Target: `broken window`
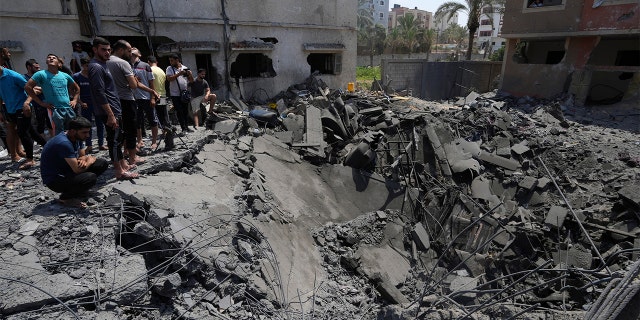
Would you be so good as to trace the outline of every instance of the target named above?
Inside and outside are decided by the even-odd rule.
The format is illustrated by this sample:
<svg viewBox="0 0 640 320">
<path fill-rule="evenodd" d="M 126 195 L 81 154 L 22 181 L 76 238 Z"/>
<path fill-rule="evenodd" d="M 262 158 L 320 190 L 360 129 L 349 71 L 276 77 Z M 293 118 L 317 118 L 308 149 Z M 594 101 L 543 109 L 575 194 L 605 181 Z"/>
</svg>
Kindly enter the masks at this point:
<svg viewBox="0 0 640 320">
<path fill-rule="evenodd" d="M 230 76 L 234 78 L 266 78 L 275 77 L 276 73 L 272 64 L 272 59 L 261 53 L 241 53 L 231 65 Z"/>
<path fill-rule="evenodd" d="M 521 64 L 557 64 L 561 62 L 565 56 L 564 39 L 562 40 L 558 40 L 538 41 L 532 40 L 519 42 L 513 57 L 514 61 Z"/>
<path fill-rule="evenodd" d="M 558 9 L 563 9 L 566 0 L 525 0 L 524 3 L 524 8 L 538 9 L 543 8 L 551 7 L 557 10 Z M 531 10 L 534 11 L 536 10 Z"/>
<path fill-rule="evenodd" d="M 488 37 L 492 35 L 492 31 L 480 31 L 479 34 L 480 37 Z"/>
<path fill-rule="evenodd" d="M 321 74 L 340 74 L 342 66 L 342 55 L 337 53 L 310 53 L 307 60 L 310 66 L 310 73 L 314 74 L 313 73 L 317 71 Z"/>
</svg>

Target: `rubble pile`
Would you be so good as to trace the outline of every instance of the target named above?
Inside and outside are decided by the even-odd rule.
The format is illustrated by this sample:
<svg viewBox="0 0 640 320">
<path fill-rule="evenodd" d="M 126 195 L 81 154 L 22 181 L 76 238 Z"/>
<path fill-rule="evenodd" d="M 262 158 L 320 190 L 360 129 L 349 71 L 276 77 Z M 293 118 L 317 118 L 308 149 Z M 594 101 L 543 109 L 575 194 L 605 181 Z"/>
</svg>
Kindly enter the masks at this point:
<svg viewBox="0 0 640 320">
<path fill-rule="evenodd" d="M 622 314 L 638 316 L 638 255 L 640 251 L 640 182 L 640 129 L 616 128 L 611 122 L 598 126 L 563 98 L 547 100 L 472 93 L 453 104 L 426 101 L 374 92 L 349 93 L 330 89 L 314 76 L 267 101 L 244 102 L 234 98 L 216 107 L 206 123 L 209 130 L 199 130 L 175 142 L 174 150 L 148 155 L 148 161 L 138 169 L 146 176 L 131 183 L 102 177 L 87 210 L 68 209 L 51 202 L 53 194 L 39 183 L 37 169 L 17 174 L 10 163 L 2 162 L 4 195 L 0 226 L 0 315 L 8 319 L 95 318 L 168 319 L 285 319 L 478 319 L 513 318 L 612 319 Z"/>
</svg>

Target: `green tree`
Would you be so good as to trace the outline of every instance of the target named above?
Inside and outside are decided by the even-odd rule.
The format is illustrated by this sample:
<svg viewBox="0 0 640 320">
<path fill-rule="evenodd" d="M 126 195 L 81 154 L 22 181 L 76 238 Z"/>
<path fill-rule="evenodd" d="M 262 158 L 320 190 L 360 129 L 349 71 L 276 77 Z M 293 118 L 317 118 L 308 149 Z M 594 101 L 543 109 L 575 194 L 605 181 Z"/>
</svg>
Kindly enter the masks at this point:
<svg viewBox="0 0 640 320">
<path fill-rule="evenodd" d="M 373 56 L 377 54 L 382 54 L 384 50 L 385 39 L 386 37 L 386 32 L 385 28 L 377 24 L 364 27 L 358 30 L 358 43 L 366 43 L 368 53 L 370 60 L 370 66 L 373 66 Z"/>
<path fill-rule="evenodd" d="M 423 52 L 427 54 L 426 58 L 427 60 L 429 59 L 429 55 L 432 49 L 432 47 L 436 40 L 437 35 L 435 30 L 431 29 L 427 29 L 429 30 L 423 30 L 419 43 L 420 52 Z"/>
<path fill-rule="evenodd" d="M 487 7 L 492 13 L 495 0 L 465 0 L 464 3 L 452 1 L 443 3 L 436 11 L 435 16 L 447 20 L 454 14 L 461 11 L 466 11 L 468 14 L 467 30 L 468 28 L 468 46 L 466 56 L 466 60 L 471 60 L 471 56 L 473 48 L 473 42 L 476 32 L 480 25 L 480 17 L 482 14 L 482 8 Z"/>
<path fill-rule="evenodd" d="M 387 48 L 390 48 L 391 53 L 396 53 L 398 48 L 402 45 L 402 40 L 399 29 L 398 28 L 394 28 L 390 30 L 385 39 L 385 44 Z"/>
<path fill-rule="evenodd" d="M 398 27 L 401 39 L 402 39 L 402 45 L 408 49 L 409 56 L 410 58 L 411 53 L 416 51 L 420 43 L 420 40 L 424 31 L 421 27 L 419 21 L 411 14 L 407 14 L 403 16 L 398 18 Z"/>
</svg>

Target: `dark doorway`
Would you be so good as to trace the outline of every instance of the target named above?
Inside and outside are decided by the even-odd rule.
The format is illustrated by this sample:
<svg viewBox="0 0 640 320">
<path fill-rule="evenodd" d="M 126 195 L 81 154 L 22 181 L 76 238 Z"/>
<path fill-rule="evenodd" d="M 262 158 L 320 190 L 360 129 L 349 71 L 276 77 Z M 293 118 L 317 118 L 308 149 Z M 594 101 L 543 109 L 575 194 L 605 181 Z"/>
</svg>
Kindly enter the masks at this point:
<svg viewBox="0 0 640 320">
<path fill-rule="evenodd" d="M 205 79 L 209 84 L 212 91 L 220 87 L 220 76 L 216 67 L 212 63 L 211 54 L 195 54 L 196 62 L 196 67 L 199 71 L 199 69 L 205 69 L 207 74 Z"/>
<path fill-rule="evenodd" d="M 238 55 L 237 59 L 231 64 L 230 71 L 231 78 L 255 78 L 259 77 L 266 78 L 275 77 L 276 73 L 272 64 L 272 59 L 261 53 L 243 53 Z"/>
</svg>

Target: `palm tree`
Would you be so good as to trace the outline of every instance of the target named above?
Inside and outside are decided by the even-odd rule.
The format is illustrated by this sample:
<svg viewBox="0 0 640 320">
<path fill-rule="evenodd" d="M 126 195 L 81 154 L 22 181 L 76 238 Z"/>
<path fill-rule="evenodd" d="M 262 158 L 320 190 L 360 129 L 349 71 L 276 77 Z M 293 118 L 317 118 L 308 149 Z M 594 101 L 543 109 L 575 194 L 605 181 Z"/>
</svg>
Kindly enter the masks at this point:
<svg viewBox="0 0 640 320">
<path fill-rule="evenodd" d="M 468 20 L 467 24 L 468 32 L 468 45 L 466 57 L 467 60 L 471 60 L 471 56 L 473 47 L 474 36 L 480 25 L 480 17 L 482 13 L 482 8 L 487 6 L 492 13 L 495 0 L 465 0 L 464 3 L 456 2 L 452 1 L 443 3 L 436 11 L 435 16 L 444 18 L 445 20 L 449 20 L 451 16 L 460 11 L 466 11 L 468 14 Z"/>
<path fill-rule="evenodd" d="M 402 41 L 402 40 L 399 29 L 398 28 L 394 28 L 390 30 L 385 39 L 385 45 L 389 48 L 390 48 L 392 54 L 396 53 L 397 47 L 401 45 Z"/>
<path fill-rule="evenodd" d="M 431 50 L 435 40 L 436 40 L 437 35 L 435 30 L 431 29 L 423 30 L 423 31 L 419 40 L 420 51 L 426 53 L 426 60 L 428 61 Z"/>
<path fill-rule="evenodd" d="M 421 38 L 423 30 L 420 25 L 418 20 L 411 14 L 407 14 L 403 16 L 398 18 L 398 26 L 399 32 L 403 41 L 403 45 L 409 49 L 409 58 L 412 52 L 418 47 L 420 38 Z"/>
</svg>

